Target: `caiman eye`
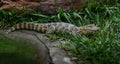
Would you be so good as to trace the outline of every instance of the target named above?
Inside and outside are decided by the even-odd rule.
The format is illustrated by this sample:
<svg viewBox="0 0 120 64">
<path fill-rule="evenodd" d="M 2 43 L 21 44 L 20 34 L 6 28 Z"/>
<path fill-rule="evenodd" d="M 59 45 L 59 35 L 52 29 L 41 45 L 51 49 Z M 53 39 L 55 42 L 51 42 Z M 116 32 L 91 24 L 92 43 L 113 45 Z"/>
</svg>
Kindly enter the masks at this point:
<svg viewBox="0 0 120 64">
<path fill-rule="evenodd" d="M 92 27 L 96 25 L 93 24 L 89 24 L 91 25 L 88 25 L 88 27 Z"/>
<path fill-rule="evenodd" d="M 93 25 L 89 25 L 88 27 L 93 27 Z"/>
</svg>

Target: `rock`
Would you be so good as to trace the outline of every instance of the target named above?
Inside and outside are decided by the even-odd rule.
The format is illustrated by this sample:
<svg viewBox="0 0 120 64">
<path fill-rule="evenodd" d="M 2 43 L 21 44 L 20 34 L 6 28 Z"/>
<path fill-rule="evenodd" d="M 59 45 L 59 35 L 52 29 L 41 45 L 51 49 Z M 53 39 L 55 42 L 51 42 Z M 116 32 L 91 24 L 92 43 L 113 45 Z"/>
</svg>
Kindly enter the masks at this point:
<svg viewBox="0 0 120 64">
<path fill-rule="evenodd" d="M 58 47 L 59 46 L 64 43 L 62 42 L 58 40 L 59 41 L 54 41 L 54 42 L 49 40 L 45 40 L 48 42 L 45 43 L 49 49 L 50 55 L 52 58 L 54 64 L 75 64 L 75 62 L 74 61 L 70 61 L 72 60 L 70 56 L 66 53 L 68 53 L 68 51 L 66 51 Z M 38 38 L 40 35 L 37 34 Z"/>
<path fill-rule="evenodd" d="M 12 32 L 9 34 L 5 34 L 5 36 L 11 39 L 18 39 L 23 41 L 27 41 L 25 42 L 32 44 L 33 46 L 36 50 L 36 54 L 35 58 L 38 62 L 38 64 L 52 64 L 52 60 L 49 54 L 49 50 L 46 45 L 34 36 L 34 34 L 25 33 L 20 31 L 14 31 L 16 32 Z M 18 36 L 18 34 L 19 34 L 19 35 Z"/>
<path fill-rule="evenodd" d="M 54 64 L 74 64 L 74 62 L 70 60 L 72 59 L 68 56 L 66 51 L 56 47 L 50 47 L 50 54 L 52 58 Z M 56 43 L 56 42 L 55 41 L 55 43 Z"/>
<path fill-rule="evenodd" d="M 4 34 L 6 37 L 13 39 L 17 39 L 25 41 L 28 43 L 32 44 L 35 48 L 37 51 L 36 59 L 39 61 L 39 64 L 53 64 L 51 63 L 58 64 L 75 64 L 73 63 L 75 62 L 71 61 L 71 57 L 68 56 L 67 51 L 66 51 L 62 49 L 57 47 L 58 46 L 62 45 L 61 44 L 61 42 L 59 41 L 51 42 L 53 41 L 47 40 L 43 37 L 45 37 L 44 34 L 41 34 L 37 32 L 24 30 L 15 31 L 8 34 L 5 34 L 5 30 L 0 30 L 0 33 Z"/>
</svg>

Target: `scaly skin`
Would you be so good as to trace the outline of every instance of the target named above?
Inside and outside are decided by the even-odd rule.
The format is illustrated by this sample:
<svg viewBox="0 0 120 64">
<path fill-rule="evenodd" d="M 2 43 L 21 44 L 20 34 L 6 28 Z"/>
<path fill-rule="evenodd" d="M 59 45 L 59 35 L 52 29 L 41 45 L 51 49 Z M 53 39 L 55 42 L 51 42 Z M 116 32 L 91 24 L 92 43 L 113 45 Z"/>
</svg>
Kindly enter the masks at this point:
<svg viewBox="0 0 120 64">
<path fill-rule="evenodd" d="M 56 32 L 54 33 L 63 32 L 68 33 L 73 35 L 77 35 L 82 34 L 94 32 L 100 29 L 100 28 L 96 26 L 93 24 L 86 25 L 84 26 L 78 27 L 72 24 L 61 22 L 57 22 L 53 23 L 21 23 L 17 24 L 9 29 L 7 32 L 7 33 L 17 30 L 21 29 L 20 30 L 24 29 L 22 30 L 33 30 L 43 33 L 47 33 Z"/>
</svg>

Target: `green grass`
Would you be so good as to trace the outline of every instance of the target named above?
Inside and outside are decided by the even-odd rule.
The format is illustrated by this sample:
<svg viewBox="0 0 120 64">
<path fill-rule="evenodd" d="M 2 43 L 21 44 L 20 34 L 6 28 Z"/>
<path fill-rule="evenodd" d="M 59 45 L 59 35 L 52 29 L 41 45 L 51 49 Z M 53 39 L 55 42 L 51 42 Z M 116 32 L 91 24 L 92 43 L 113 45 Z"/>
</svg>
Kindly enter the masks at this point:
<svg viewBox="0 0 120 64">
<path fill-rule="evenodd" d="M 59 34 L 55 35 L 55 34 L 50 38 L 55 40 L 55 36 L 57 40 L 58 37 L 68 40 L 70 40 L 67 44 L 60 46 L 70 52 L 72 56 L 77 57 L 76 64 L 111 64 L 120 64 L 120 29 L 120 3 L 116 2 L 115 3 L 109 4 L 100 4 L 102 5 L 95 4 L 91 5 L 90 3 L 90 6 L 82 10 L 78 11 L 71 11 L 70 13 L 66 13 L 62 11 L 58 11 L 60 12 L 56 15 L 49 16 L 41 14 L 42 13 L 36 13 L 36 12 L 25 14 L 27 15 L 22 15 L 16 12 L 12 12 L 11 14 L 6 13 L 8 12 L 0 11 L 0 20 L 2 23 L 3 24 L 1 28 L 5 28 L 9 26 L 13 25 L 19 22 L 35 22 L 39 23 L 54 22 L 59 22 L 61 21 L 70 23 L 74 24 L 78 26 L 86 25 L 87 24 L 91 24 L 93 23 L 100 27 L 101 29 L 95 33 L 90 35 L 81 35 L 75 36 L 64 34 Z"/>
<path fill-rule="evenodd" d="M 12 40 L 7 38 L 2 35 L 0 35 L 0 64 L 36 64 L 36 60 L 32 59 L 33 58 L 35 53 L 34 48 L 32 48 L 30 44 L 26 44 L 25 42 Z"/>
</svg>

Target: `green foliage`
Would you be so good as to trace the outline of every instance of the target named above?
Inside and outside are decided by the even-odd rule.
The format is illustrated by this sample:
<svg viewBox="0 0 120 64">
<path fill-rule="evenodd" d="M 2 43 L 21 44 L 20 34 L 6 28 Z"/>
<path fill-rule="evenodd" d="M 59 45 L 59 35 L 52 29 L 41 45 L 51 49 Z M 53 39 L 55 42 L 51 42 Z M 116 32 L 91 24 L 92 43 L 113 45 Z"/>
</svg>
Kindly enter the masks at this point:
<svg viewBox="0 0 120 64">
<path fill-rule="evenodd" d="M 69 36 L 68 37 L 64 36 L 62 37 L 66 37 L 66 38 L 71 40 L 71 42 L 66 44 L 62 47 L 69 51 L 70 51 L 73 56 L 77 57 L 77 60 L 83 64 L 112 64 L 110 63 L 115 64 L 120 64 L 120 55 L 119 51 L 120 45 L 120 11 L 119 13 L 120 9 L 120 4 L 115 4 L 117 5 L 111 6 L 105 5 L 102 7 L 94 9 L 84 8 L 86 9 L 81 12 L 86 16 L 84 16 L 82 17 L 82 21 L 80 21 L 80 23 L 84 23 L 88 24 L 90 23 L 94 23 L 100 27 L 101 28 L 100 31 L 97 32 L 92 35 L 81 35 L 77 37 Z M 76 16 L 81 16 L 80 14 Z M 81 20 L 80 18 L 79 20 Z M 76 22 L 75 20 L 74 22 Z"/>
<path fill-rule="evenodd" d="M 20 21 L 21 16 L 18 16 L 20 15 L 16 12 L 13 12 L 9 13 L 2 10 L 0 10 L 0 22 L 2 23 L 2 27 L 0 28 L 4 28 L 8 26 L 8 24 L 12 24 L 10 23 L 14 24 L 19 21 Z"/>
<path fill-rule="evenodd" d="M 86 4 L 85 2 L 85 6 L 90 9 L 101 7 L 105 5 L 110 5 L 111 6 L 117 4 L 115 3 L 120 3 L 120 1 L 118 0 L 90 0 L 89 3 Z"/>
</svg>

